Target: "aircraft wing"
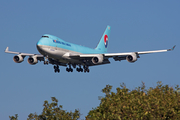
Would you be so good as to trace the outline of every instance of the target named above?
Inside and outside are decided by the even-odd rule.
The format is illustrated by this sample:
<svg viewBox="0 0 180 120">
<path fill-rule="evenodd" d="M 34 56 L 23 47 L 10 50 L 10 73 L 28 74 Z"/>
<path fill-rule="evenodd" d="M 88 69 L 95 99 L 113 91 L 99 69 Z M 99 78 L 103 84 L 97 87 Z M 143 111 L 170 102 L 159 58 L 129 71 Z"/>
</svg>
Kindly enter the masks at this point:
<svg viewBox="0 0 180 120">
<path fill-rule="evenodd" d="M 116 61 L 126 60 L 126 57 L 130 55 L 136 55 L 138 59 L 139 57 L 139 55 L 144 54 L 156 53 L 161 52 L 165 52 L 174 50 L 175 46 L 172 47 L 174 48 L 161 50 L 147 51 L 134 52 L 120 53 L 111 53 L 97 54 L 85 54 L 73 55 L 69 57 L 80 59 L 90 59 L 94 57 L 96 57 L 100 55 L 101 55 L 105 58 L 106 62 L 109 63 L 111 62 L 108 62 L 106 61 L 109 61 L 108 58 L 114 57 L 112 58 Z"/>
<path fill-rule="evenodd" d="M 175 46 L 172 47 L 174 48 L 161 50 L 147 51 L 134 52 L 120 53 L 105 53 L 104 56 L 107 57 L 121 56 L 127 56 L 133 54 L 131 53 L 135 53 L 139 55 L 143 54 L 147 54 L 161 52 L 165 52 L 174 50 Z"/>
<path fill-rule="evenodd" d="M 32 56 L 30 57 L 36 56 L 37 58 L 37 60 L 46 62 L 45 58 L 45 56 L 41 54 L 37 54 L 25 53 L 10 51 L 9 52 L 9 48 L 8 46 L 5 50 L 6 54 L 7 53 L 15 54 L 23 56 L 23 58 L 26 56 Z M 61 66 L 66 66 L 66 64 L 64 64 L 58 61 L 54 60 L 50 58 L 48 58 L 49 62 L 49 63 L 55 65 L 53 64 L 57 64 Z M 46 64 L 48 63 L 44 63 Z"/>
<path fill-rule="evenodd" d="M 6 53 L 17 54 L 21 54 L 23 56 L 32 56 L 36 55 L 38 57 L 44 57 L 44 56 L 40 54 L 36 54 L 24 53 L 19 52 L 9 51 L 9 47 L 8 46 L 5 50 Z"/>
<path fill-rule="evenodd" d="M 9 47 L 8 46 L 5 50 L 6 53 L 17 54 L 23 56 L 23 58 L 26 56 L 32 56 L 30 57 L 35 56 L 37 57 L 37 60 L 44 61 L 44 56 L 40 54 L 36 54 L 24 53 L 19 52 L 9 51 Z"/>
</svg>

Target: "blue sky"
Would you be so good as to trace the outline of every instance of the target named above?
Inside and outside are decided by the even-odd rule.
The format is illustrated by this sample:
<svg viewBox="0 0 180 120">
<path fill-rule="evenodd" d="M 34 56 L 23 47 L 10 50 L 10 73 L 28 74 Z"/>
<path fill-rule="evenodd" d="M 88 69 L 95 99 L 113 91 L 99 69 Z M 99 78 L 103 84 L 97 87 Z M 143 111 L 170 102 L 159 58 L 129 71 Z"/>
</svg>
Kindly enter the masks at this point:
<svg viewBox="0 0 180 120">
<path fill-rule="evenodd" d="M 179 78 L 180 56 L 179 52 L 180 36 L 180 1 L 176 0 L 172 1 L 167 0 L 151 1 L 146 1 L 142 0 L 136 1 L 132 0 L 126 1 L 111 1 L 97 0 L 85 1 L 81 0 L 75 1 L 72 0 L 68 1 L 55 0 L 55 1 L 44 0 L 34 1 L 36 0 L 26 1 L 21 0 L 17 1 L 0 1 L 0 33 L 1 37 L 0 52 L 1 57 L 0 68 L 0 115 L 2 120 L 8 120 L 9 115 L 18 114 L 20 120 L 26 119 L 29 113 L 34 113 L 41 114 L 44 100 L 51 102 L 51 97 L 55 97 L 59 100 L 59 104 L 63 106 L 63 110 L 72 111 L 79 108 L 82 120 L 91 109 L 99 105 L 98 96 L 105 96 L 101 91 L 107 84 L 114 86 L 112 90 L 115 92 L 117 87 L 124 82 L 128 88 L 133 89 L 141 85 L 142 80 L 148 88 L 156 86 L 156 82 L 160 81 L 173 87 L 180 84 Z M 131 63 L 125 61 L 117 62 L 110 58 L 111 64 L 107 65 L 97 66 L 90 68 L 90 73 L 79 73 L 75 71 L 72 73 L 67 73 L 64 67 L 60 67 L 61 71 L 60 75 L 54 72 L 52 65 L 45 65 L 41 62 L 35 65 L 28 65 L 26 56 L 25 61 L 19 64 L 13 62 L 13 54 L 7 54 L 3 52 L 8 45 L 10 50 L 14 51 L 30 53 L 37 53 L 36 44 L 43 34 L 51 34 L 59 37 L 66 41 L 90 47 L 95 48 L 107 25 L 111 25 L 111 34 L 109 40 L 108 52 L 125 52 L 167 49 L 177 45 L 176 49 L 172 52 L 160 53 L 145 55 L 141 55 L 137 62 Z"/>
</svg>

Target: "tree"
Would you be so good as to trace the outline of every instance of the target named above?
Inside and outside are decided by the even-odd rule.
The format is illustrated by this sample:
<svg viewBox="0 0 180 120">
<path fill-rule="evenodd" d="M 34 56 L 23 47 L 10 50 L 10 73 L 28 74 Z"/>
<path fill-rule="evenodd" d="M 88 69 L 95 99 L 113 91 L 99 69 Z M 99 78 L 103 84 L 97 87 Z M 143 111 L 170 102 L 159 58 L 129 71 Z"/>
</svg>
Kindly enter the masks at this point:
<svg viewBox="0 0 180 120">
<path fill-rule="evenodd" d="M 67 112 L 64 110 L 62 110 L 62 105 L 59 105 L 58 107 L 58 100 L 54 97 L 50 98 L 52 99 L 52 103 L 48 103 L 48 101 L 44 101 L 43 107 L 44 106 L 42 114 L 38 115 L 36 113 L 32 114 L 34 113 L 30 113 L 27 119 L 28 120 L 77 120 L 80 116 L 79 110 L 76 110 L 75 108 L 75 112 Z M 15 117 L 13 116 L 9 116 L 10 120 L 17 120 L 18 115 L 16 113 Z"/>
<path fill-rule="evenodd" d="M 165 120 L 169 120 L 180 119 L 180 93 L 179 91 L 180 89 L 178 85 L 174 88 L 167 85 L 163 85 L 161 82 L 157 82 L 157 86 L 153 88 L 146 89 L 145 84 L 144 85 L 143 81 L 141 86 L 134 89 L 135 90 L 130 90 L 126 87 L 124 83 L 119 85 L 121 86 L 117 88 L 116 87 L 117 93 L 111 92 L 112 86 L 108 85 L 101 91 L 105 93 L 105 97 L 102 97 L 101 100 L 100 105 L 93 109 L 89 111 L 88 115 L 86 116 L 86 120 L 124 120 L 129 119 L 156 120 L 161 119 Z M 52 97 L 52 103 L 48 103 L 48 101 L 44 101 L 43 107 L 43 112 L 39 115 L 31 113 L 29 115 L 27 120 L 77 120 L 80 116 L 79 110 L 75 110 L 75 112 L 67 112 L 63 110 L 61 105 L 58 106 L 58 100 L 54 97 Z M 15 120 L 19 119 L 17 114 L 14 116 L 9 116 L 10 120 Z"/>
<path fill-rule="evenodd" d="M 135 119 L 141 119 L 145 120 L 154 119 L 172 119 L 172 120 L 176 119 L 180 119 L 180 93 L 178 92 L 180 89 L 178 85 L 174 88 L 167 85 L 163 85 L 161 82 L 157 82 L 157 86 L 155 88 L 151 88 L 147 90 L 145 89 L 145 85 L 146 84 L 142 83 L 142 86 L 137 88 L 133 90 L 128 90 L 130 89 L 126 88 L 125 84 L 121 84 L 116 90 L 118 91 L 116 93 L 112 92 L 111 93 L 112 86 L 108 85 L 101 92 L 105 93 L 105 97 L 101 98 L 101 102 L 99 106 L 98 107 L 91 110 L 86 117 L 87 120 L 109 120 L 116 119 L 114 120 L 120 119 L 118 120 Z"/>
<path fill-rule="evenodd" d="M 15 114 L 15 116 L 9 116 L 10 120 L 18 120 L 18 114 Z"/>
</svg>

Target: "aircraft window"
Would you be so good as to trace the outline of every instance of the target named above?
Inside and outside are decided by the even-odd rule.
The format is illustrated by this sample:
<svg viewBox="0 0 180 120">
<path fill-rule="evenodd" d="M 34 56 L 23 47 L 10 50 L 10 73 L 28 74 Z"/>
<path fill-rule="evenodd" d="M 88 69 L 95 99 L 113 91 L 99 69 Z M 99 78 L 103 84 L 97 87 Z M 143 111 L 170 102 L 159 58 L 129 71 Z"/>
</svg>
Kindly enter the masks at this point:
<svg viewBox="0 0 180 120">
<path fill-rule="evenodd" d="M 41 36 L 44 37 L 49 38 L 49 36 Z"/>
</svg>

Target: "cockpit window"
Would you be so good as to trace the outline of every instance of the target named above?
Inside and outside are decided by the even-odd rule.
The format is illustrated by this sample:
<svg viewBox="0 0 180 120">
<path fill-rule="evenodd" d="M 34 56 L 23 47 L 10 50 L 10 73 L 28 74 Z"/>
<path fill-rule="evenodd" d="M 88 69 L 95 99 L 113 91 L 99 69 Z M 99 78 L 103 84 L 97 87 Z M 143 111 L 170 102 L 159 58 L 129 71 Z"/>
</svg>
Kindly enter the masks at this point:
<svg viewBox="0 0 180 120">
<path fill-rule="evenodd" d="M 41 36 L 45 38 L 49 38 L 49 36 Z"/>
</svg>

